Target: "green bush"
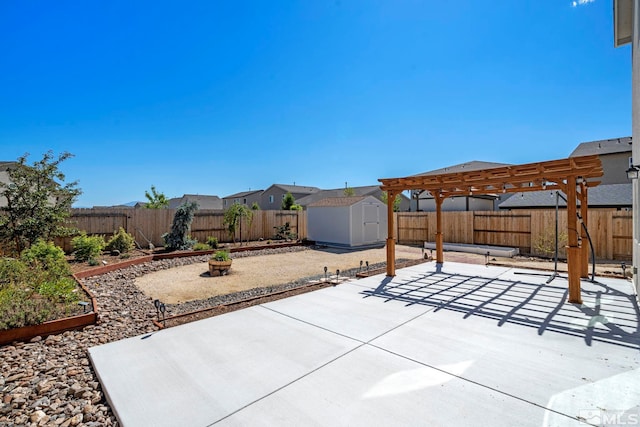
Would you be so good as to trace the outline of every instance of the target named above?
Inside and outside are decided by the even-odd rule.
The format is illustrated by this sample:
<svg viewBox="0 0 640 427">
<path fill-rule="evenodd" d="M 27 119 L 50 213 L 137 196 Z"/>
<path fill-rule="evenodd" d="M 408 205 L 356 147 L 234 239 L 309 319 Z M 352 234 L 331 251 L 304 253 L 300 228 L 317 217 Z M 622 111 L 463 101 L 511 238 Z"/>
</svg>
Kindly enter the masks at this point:
<svg viewBox="0 0 640 427">
<path fill-rule="evenodd" d="M 191 248 L 197 242 L 188 235 L 194 215 L 194 214 L 198 207 L 197 203 L 193 202 L 185 202 L 176 209 L 173 221 L 171 231 L 162 235 L 166 248 L 170 250 L 183 250 Z"/>
<path fill-rule="evenodd" d="M 27 269 L 24 263 L 17 259 L 11 258 L 0 258 L 0 291 L 22 282 L 26 276 L 27 272 Z"/>
<path fill-rule="evenodd" d="M 84 261 L 95 260 L 100 254 L 105 245 L 104 239 L 100 236 L 88 236 L 83 232 L 82 234 L 73 238 L 72 243 L 74 258 L 79 261 Z"/>
<path fill-rule="evenodd" d="M 51 243 L 38 240 L 30 248 L 23 251 L 20 259 L 6 258 L 0 259 L 0 330 L 42 323 L 42 322 L 69 315 L 80 297 L 76 283 L 70 276 L 70 270 L 62 250 Z"/>
<path fill-rule="evenodd" d="M 212 249 L 217 249 L 219 245 L 218 239 L 215 237 L 213 237 L 211 236 L 207 238 L 206 244 Z"/>
<path fill-rule="evenodd" d="M 209 244 L 197 242 L 199 243 L 194 244 L 193 249 L 195 251 L 200 251 L 209 250 L 210 248 Z"/>
<path fill-rule="evenodd" d="M 29 248 L 23 251 L 20 259 L 33 270 L 41 270 L 47 274 L 49 280 L 56 280 L 62 277 L 70 276 L 71 272 L 63 250 L 55 245 L 51 242 L 46 242 L 40 239 Z"/>
<path fill-rule="evenodd" d="M 134 248 L 135 241 L 133 236 L 125 231 L 124 228 L 120 227 L 117 233 L 112 236 L 106 244 L 105 248 L 107 251 L 111 251 L 118 250 L 121 254 L 129 252 Z"/>
<path fill-rule="evenodd" d="M 211 258 L 212 259 L 216 261 L 228 261 L 231 259 L 228 252 L 220 250 L 221 251 L 216 251 Z"/>
</svg>

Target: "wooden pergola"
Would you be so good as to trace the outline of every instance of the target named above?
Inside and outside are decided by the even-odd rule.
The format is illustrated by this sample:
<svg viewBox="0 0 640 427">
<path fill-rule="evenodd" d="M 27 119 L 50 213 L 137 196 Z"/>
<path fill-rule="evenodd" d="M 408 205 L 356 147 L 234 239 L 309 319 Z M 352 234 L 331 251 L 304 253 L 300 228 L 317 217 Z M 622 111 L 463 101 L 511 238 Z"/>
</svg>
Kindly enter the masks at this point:
<svg viewBox="0 0 640 427">
<path fill-rule="evenodd" d="M 580 277 L 588 277 L 588 249 L 586 232 L 580 222 L 587 226 L 588 210 L 588 188 L 596 186 L 601 182 L 592 180 L 603 175 L 602 165 L 598 156 L 583 156 L 521 165 L 505 166 L 481 170 L 430 175 L 418 175 L 399 178 L 380 178 L 381 188 L 388 193 L 388 235 L 386 243 L 387 276 L 395 276 L 395 252 L 393 202 L 396 196 L 406 190 L 416 190 L 427 191 L 434 197 L 437 215 L 436 230 L 436 263 L 441 266 L 443 262 L 442 203 L 447 197 L 486 194 L 525 192 L 548 190 L 560 190 L 566 195 L 568 224 L 567 229 L 568 243 L 567 248 L 569 303 L 581 303 Z M 580 215 L 578 215 L 578 199 L 580 203 Z"/>
</svg>

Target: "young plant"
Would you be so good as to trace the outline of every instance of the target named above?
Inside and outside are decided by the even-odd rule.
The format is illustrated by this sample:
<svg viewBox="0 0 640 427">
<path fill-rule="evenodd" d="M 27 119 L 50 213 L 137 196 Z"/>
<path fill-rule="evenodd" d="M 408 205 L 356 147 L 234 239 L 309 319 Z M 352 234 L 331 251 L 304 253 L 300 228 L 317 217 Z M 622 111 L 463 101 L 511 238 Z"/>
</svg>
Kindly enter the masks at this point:
<svg viewBox="0 0 640 427">
<path fill-rule="evenodd" d="M 229 253 L 226 251 L 218 250 L 220 251 L 216 251 L 212 256 L 211 259 L 217 261 L 228 261 L 232 258 L 229 257 Z"/>
<path fill-rule="evenodd" d="M 74 237 L 72 240 L 72 246 L 74 258 L 79 261 L 96 261 L 96 258 L 99 256 L 105 245 L 104 240 L 102 236 L 87 236 L 85 232 L 83 232 L 78 236 Z"/>
<path fill-rule="evenodd" d="M 196 251 L 202 251 L 209 250 L 210 248 L 209 244 L 198 242 L 193 245 L 193 250 Z"/>
<path fill-rule="evenodd" d="M 206 243 L 209 247 L 211 249 L 217 249 L 219 245 L 218 239 L 215 237 L 210 236 L 209 238 L 208 236 Z"/>
<path fill-rule="evenodd" d="M 241 221 L 244 220 L 247 225 L 250 226 L 252 222 L 253 218 L 253 211 L 249 209 L 246 205 L 242 205 L 238 203 L 234 203 L 224 214 L 224 218 L 223 222 L 232 238 L 235 244 L 235 233 L 239 226 L 241 226 Z"/>
<path fill-rule="evenodd" d="M 125 231 L 124 228 L 120 227 L 117 233 L 114 234 L 107 243 L 105 249 L 108 251 L 112 251 L 116 250 L 122 254 L 129 252 L 134 248 L 134 240 L 133 236 Z"/>
</svg>

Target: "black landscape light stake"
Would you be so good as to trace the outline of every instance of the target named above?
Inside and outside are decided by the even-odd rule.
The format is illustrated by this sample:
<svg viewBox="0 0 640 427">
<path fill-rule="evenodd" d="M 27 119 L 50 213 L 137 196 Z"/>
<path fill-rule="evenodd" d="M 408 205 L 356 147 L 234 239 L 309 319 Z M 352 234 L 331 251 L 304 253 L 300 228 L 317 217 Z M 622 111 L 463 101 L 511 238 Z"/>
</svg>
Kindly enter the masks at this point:
<svg viewBox="0 0 640 427">
<path fill-rule="evenodd" d="M 424 260 L 425 258 L 425 251 L 424 246 L 422 249 L 421 247 L 422 257 Z"/>
<path fill-rule="evenodd" d="M 485 255 L 485 264 L 487 267 L 489 263 L 490 253 L 488 250 Z"/>
<path fill-rule="evenodd" d="M 159 309 L 162 314 L 162 318 L 163 326 L 166 327 L 166 319 L 165 317 L 166 307 L 164 303 L 160 303 L 159 308 Z"/>
<path fill-rule="evenodd" d="M 157 299 L 154 300 L 154 305 L 156 310 L 156 314 L 159 321 L 160 319 L 160 315 L 159 311 L 160 305 L 160 301 Z"/>
<path fill-rule="evenodd" d="M 364 262 L 366 263 L 366 268 L 368 274 L 369 271 L 369 263 L 368 261 Z"/>
<path fill-rule="evenodd" d="M 83 307 L 83 313 L 87 314 L 87 308 L 89 305 L 89 303 L 85 301 L 81 301 L 77 304 Z"/>
<path fill-rule="evenodd" d="M 339 283 L 340 271 L 338 268 L 336 271 L 336 284 Z"/>
<path fill-rule="evenodd" d="M 327 282 L 328 281 L 327 274 L 328 269 L 326 265 L 324 268 L 325 282 Z"/>
<path fill-rule="evenodd" d="M 363 264 L 363 260 L 360 260 L 360 263 L 358 273 L 360 273 L 362 269 Z"/>
<path fill-rule="evenodd" d="M 621 264 L 622 274 L 625 279 L 626 277 L 626 266 L 625 262 L 622 262 Z"/>
</svg>

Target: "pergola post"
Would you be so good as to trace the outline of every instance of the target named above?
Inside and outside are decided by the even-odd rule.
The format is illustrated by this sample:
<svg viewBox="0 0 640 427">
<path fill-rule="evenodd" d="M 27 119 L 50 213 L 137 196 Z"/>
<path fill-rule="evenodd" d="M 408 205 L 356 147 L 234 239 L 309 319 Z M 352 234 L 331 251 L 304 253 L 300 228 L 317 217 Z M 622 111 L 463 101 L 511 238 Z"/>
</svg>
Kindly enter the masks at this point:
<svg viewBox="0 0 640 427">
<path fill-rule="evenodd" d="M 581 250 L 579 246 L 578 235 L 579 237 L 577 211 L 577 202 L 576 179 L 574 175 L 567 178 L 567 222 L 568 240 L 567 253 L 568 269 L 569 303 L 582 303 L 580 286 L 581 264 Z"/>
<path fill-rule="evenodd" d="M 436 223 L 436 263 L 442 266 L 443 262 L 443 241 L 442 210 L 442 206 L 443 198 L 439 192 L 434 194 L 435 198 L 436 208 L 436 216 L 437 214 Z"/>
<path fill-rule="evenodd" d="M 393 207 L 396 195 L 394 192 L 389 190 L 387 193 L 387 224 L 388 226 L 386 244 L 386 264 L 387 276 L 391 277 L 395 276 L 395 254 L 394 225 Z"/>
<path fill-rule="evenodd" d="M 589 248 L 586 227 L 588 227 L 588 200 L 587 187 L 583 180 L 580 184 L 580 191 L 581 213 L 582 220 L 584 227 L 580 226 L 581 230 L 581 253 L 582 257 L 581 262 L 581 277 L 585 278 L 589 278 Z"/>
</svg>

